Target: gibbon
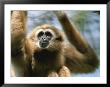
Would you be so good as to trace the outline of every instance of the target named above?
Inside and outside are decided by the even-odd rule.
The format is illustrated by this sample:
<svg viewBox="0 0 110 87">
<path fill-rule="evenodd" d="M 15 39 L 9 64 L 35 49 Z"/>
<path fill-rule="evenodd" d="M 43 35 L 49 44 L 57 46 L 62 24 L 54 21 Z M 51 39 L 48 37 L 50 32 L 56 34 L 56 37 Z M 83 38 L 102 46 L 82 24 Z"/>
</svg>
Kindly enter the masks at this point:
<svg viewBox="0 0 110 87">
<path fill-rule="evenodd" d="M 93 72 L 99 65 L 99 61 L 95 53 L 88 43 L 87 42 L 79 32 L 76 27 L 72 24 L 66 14 L 62 11 L 55 11 L 56 16 L 61 24 L 65 34 L 63 34 L 55 27 L 49 24 L 45 24 L 38 26 L 34 29 L 32 31 L 30 34 L 26 34 L 26 21 L 27 15 L 26 11 L 13 11 L 11 15 L 11 76 L 30 77 L 30 76 L 35 77 L 67 77 L 71 76 L 71 73 L 86 73 Z M 64 36 L 67 37 L 68 41 L 69 42 L 66 42 Z"/>
</svg>

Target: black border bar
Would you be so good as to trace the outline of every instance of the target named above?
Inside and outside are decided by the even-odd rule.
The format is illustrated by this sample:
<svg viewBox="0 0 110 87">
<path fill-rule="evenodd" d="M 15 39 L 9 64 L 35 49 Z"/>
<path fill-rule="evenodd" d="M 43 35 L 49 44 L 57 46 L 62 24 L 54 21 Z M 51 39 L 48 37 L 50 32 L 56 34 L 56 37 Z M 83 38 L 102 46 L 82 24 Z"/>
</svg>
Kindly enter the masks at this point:
<svg viewBox="0 0 110 87">
<path fill-rule="evenodd" d="M 1 0 L 1 3 L 10 4 L 108 4 L 106 3 L 110 0 Z"/>
</svg>

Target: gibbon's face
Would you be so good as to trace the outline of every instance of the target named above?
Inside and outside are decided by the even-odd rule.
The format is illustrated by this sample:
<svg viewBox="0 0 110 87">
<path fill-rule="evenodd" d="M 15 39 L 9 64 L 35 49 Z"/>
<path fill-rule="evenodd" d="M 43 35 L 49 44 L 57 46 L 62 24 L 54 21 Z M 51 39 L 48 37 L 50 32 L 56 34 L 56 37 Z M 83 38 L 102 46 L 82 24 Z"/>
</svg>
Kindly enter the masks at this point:
<svg viewBox="0 0 110 87">
<path fill-rule="evenodd" d="M 57 29 L 54 27 L 50 25 L 41 25 L 43 26 L 36 27 L 32 32 L 30 38 L 34 43 L 34 46 L 38 48 L 36 49 L 45 49 L 52 50 L 50 49 L 54 50 L 52 49 L 58 49 L 58 51 L 63 40 L 63 38 L 61 34 L 58 30 L 59 29 Z"/>
<path fill-rule="evenodd" d="M 48 58 L 50 61 L 54 55 L 54 57 L 58 55 L 55 54 L 62 52 L 62 49 L 63 45 L 62 47 L 63 38 L 61 34 L 58 30 L 58 29 L 49 25 L 43 25 L 41 26 L 39 28 L 39 26 L 34 29 L 33 30 L 29 36 L 28 39 L 29 41 L 29 45 L 27 45 L 27 49 L 29 47 L 30 50 L 32 50 L 31 53 L 33 56 L 33 58 L 38 59 L 39 57 L 39 60 L 43 60 L 44 61 L 45 59 L 45 61 L 47 60 L 48 62 Z M 46 56 L 46 59 L 45 58 Z"/>
<path fill-rule="evenodd" d="M 54 41 L 55 35 L 53 31 L 49 29 L 44 29 L 46 30 L 42 29 L 38 29 L 40 30 L 36 31 L 36 36 L 35 34 L 37 41 L 37 43 L 35 44 L 37 44 L 39 48 L 48 48 L 50 44 L 50 42 L 51 44 L 53 39 Z"/>
</svg>

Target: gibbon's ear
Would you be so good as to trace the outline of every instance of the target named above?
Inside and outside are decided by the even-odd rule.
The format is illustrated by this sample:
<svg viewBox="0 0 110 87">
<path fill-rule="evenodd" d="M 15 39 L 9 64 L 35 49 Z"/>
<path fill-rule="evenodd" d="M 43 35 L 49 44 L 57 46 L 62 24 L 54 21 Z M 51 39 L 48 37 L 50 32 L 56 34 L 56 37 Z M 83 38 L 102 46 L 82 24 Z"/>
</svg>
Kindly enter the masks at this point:
<svg viewBox="0 0 110 87">
<path fill-rule="evenodd" d="M 64 39 L 62 35 L 61 35 L 57 37 L 56 40 L 61 41 L 61 42 L 65 40 Z"/>
</svg>

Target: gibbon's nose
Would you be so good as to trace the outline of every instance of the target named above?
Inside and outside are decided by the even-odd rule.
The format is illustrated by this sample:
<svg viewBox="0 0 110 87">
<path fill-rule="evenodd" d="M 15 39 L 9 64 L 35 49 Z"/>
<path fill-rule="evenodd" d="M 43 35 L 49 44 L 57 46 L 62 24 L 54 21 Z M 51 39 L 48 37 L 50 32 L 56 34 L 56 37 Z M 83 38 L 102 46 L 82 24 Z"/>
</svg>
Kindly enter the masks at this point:
<svg viewBox="0 0 110 87">
<path fill-rule="evenodd" d="M 49 40 L 46 35 L 44 35 L 41 37 L 41 41 L 45 43 L 45 42 L 49 42 Z"/>
<path fill-rule="evenodd" d="M 44 37 L 42 38 L 44 42 L 47 41 L 48 41 L 46 37 Z"/>
<path fill-rule="evenodd" d="M 46 35 L 42 36 L 39 43 L 40 47 L 45 48 L 49 45 L 49 41 L 47 37 L 45 36 Z"/>
</svg>

